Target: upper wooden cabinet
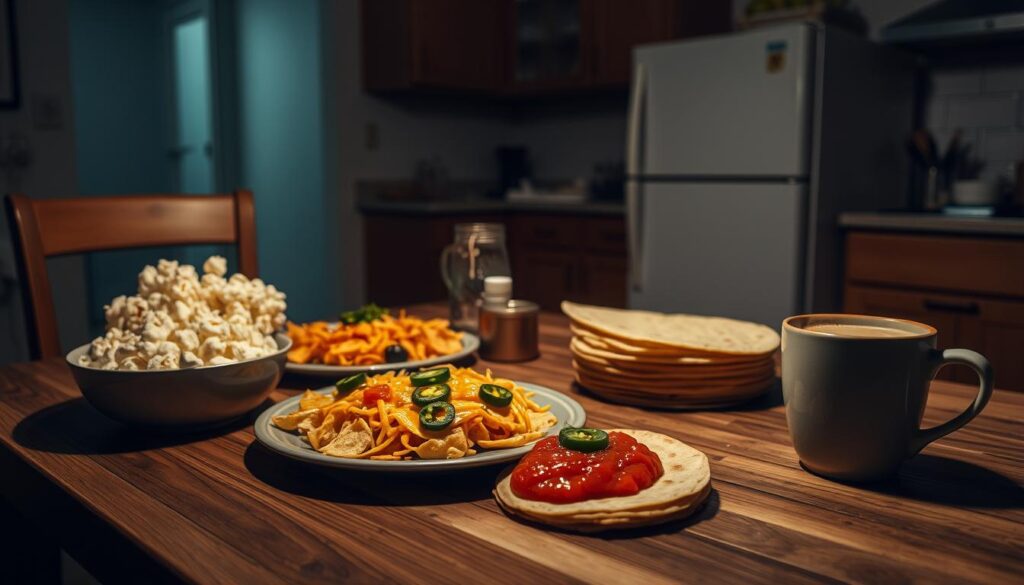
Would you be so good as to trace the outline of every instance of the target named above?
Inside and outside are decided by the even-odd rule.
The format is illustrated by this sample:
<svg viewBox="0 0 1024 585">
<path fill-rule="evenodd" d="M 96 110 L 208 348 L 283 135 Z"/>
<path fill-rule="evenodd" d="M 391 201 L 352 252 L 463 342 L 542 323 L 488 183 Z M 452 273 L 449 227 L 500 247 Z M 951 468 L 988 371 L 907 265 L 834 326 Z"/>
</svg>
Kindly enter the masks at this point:
<svg viewBox="0 0 1024 585">
<path fill-rule="evenodd" d="M 728 31 L 731 14 L 729 2 L 688 0 L 366 0 L 362 1 L 364 85 L 370 91 L 460 90 L 502 95 L 528 95 L 602 88 L 625 88 L 629 81 L 633 48 L 637 45 Z"/>
<path fill-rule="evenodd" d="M 507 7 L 504 0 L 362 0 L 362 26 L 363 77 L 365 89 L 373 91 L 439 90 L 499 91 L 504 84 Z"/>
</svg>

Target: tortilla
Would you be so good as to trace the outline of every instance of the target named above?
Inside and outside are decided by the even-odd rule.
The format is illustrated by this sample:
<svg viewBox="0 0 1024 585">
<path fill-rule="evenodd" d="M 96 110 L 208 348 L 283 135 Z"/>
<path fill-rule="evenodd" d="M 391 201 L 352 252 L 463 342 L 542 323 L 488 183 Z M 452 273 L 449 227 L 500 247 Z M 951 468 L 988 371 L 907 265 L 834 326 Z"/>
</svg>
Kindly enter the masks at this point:
<svg viewBox="0 0 1024 585">
<path fill-rule="evenodd" d="M 764 325 L 719 317 L 712 317 L 682 314 L 668 314 L 652 312 L 606 308 L 563 301 L 561 305 L 562 310 L 576 324 L 599 333 L 636 346 L 690 350 L 722 355 L 755 355 L 772 353 L 778 348 L 780 341 L 779 335 L 771 328 Z"/>
<path fill-rule="evenodd" d="M 574 362 L 577 373 L 588 379 L 629 390 L 645 393 L 651 391 L 680 389 L 678 390 L 706 389 L 711 391 L 726 392 L 732 389 L 767 383 L 774 375 L 766 372 L 753 376 L 730 378 L 703 378 L 681 379 L 666 378 L 656 379 L 633 379 L 591 371 L 580 367 Z"/>
<path fill-rule="evenodd" d="M 655 380 L 733 380 L 746 378 L 763 377 L 774 372 L 774 364 L 770 362 L 757 365 L 751 368 L 737 371 L 719 370 L 704 370 L 688 368 L 664 369 L 653 370 L 637 367 L 618 367 L 592 361 L 583 356 L 573 355 L 573 365 L 576 369 L 600 375 L 610 376 L 617 379 L 638 381 Z"/>
<path fill-rule="evenodd" d="M 493 493 L 501 506 L 508 511 L 537 521 L 555 524 L 576 524 L 582 522 L 594 525 L 602 525 L 617 519 L 619 524 L 628 524 L 632 521 L 649 520 L 664 521 L 675 517 L 682 512 L 692 512 L 707 495 L 710 481 L 710 467 L 705 454 L 671 437 L 653 432 L 637 430 L 611 429 L 630 435 L 656 453 L 662 461 L 664 473 L 653 485 L 632 496 L 602 498 L 564 504 L 557 504 L 520 498 L 511 491 L 510 470 L 499 480 Z"/>
<path fill-rule="evenodd" d="M 754 363 L 759 364 L 771 359 L 770 355 L 760 356 L 738 362 L 721 362 L 713 359 L 688 356 L 677 357 L 667 356 L 640 356 L 617 353 L 595 347 L 587 343 L 580 338 L 574 337 L 570 342 L 570 349 L 574 352 L 590 357 L 599 358 L 623 364 L 634 364 L 648 366 L 700 368 L 728 370 L 747 367 Z"/>
</svg>

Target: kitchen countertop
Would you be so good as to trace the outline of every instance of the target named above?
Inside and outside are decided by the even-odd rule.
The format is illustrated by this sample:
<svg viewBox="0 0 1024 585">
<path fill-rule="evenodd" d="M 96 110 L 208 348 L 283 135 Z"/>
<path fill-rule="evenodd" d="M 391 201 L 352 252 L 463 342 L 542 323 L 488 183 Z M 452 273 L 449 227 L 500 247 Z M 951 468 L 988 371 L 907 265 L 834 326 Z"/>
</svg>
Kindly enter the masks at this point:
<svg viewBox="0 0 1024 585">
<path fill-rule="evenodd" d="M 436 215 L 482 213 L 527 212 L 566 214 L 609 215 L 623 215 L 625 210 L 624 203 L 611 201 L 558 202 L 532 201 L 510 201 L 502 199 L 486 199 L 480 198 L 441 200 L 409 200 L 385 199 L 374 197 L 359 197 L 357 207 L 363 213 L 415 215 Z"/>
<path fill-rule="evenodd" d="M 1024 395 L 997 389 L 986 410 L 965 428 L 930 444 L 889 482 L 865 486 L 835 483 L 802 470 L 789 440 L 780 389 L 735 409 L 686 412 L 649 411 L 601 402 L 573 382 L 568 318 L 546 311 L 540 315 L 541 358 L 521 364 L 498 364 L 479 359 L 474 366 L 547 386 L 577 399 L 586 408 L 588 424 L 605 428 L 645 428 L 671 435 L 705 452 L 711 461 L 712 492 L 705 507 L 684 521 L 601 536 L 575 535 L 519 522 L 501 512 L 490 493 L 500 467 L 408 479 L 396 475 L 328 473 L 275 454 L 254 441 L 251 417 L 199 435 L 156 435 L 132 431 L 103 417 L 84 402 L 63 358 L 0 366 L 0 499 L 38 532 L 5 525 L 25 556 L 42 533 L 66 550 L 100 581 L 220 583 L 395 582 L 520 583 L 672 583 L 681 581 L 726 583 L 911 582 L 1018 582 L 1023 571 L 1024 501 L 1021 497 Z M 922 426 L 931 426 L 954 417 L 977 394 L 973 386 L 937 380 L 933 382 Z M 286 376 L 271 398 L 276 402 L 323 381 Z M 413 314 L 436 318 L 448 314 L 445 302 L 411 307 Z"/>
<path fill-rule="evenodd" d="M 1016 217 L 972 217 L 954 216 L 935 213 L 886 213 L 848 212 L 839 215 L 839 225 L 845 228 L 869 229 L 874 230 L 962 234 L 1024 237 L 1024 218 Z"/>
</svg>

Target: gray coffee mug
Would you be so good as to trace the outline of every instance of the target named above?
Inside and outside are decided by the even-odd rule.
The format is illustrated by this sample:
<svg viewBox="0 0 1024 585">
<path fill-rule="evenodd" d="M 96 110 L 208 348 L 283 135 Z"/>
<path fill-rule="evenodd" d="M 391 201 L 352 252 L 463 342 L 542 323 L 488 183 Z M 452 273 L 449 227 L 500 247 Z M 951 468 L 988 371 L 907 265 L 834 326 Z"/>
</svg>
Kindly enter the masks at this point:
<svg viewBox="0 0 1024 585">
<path fill-rule="evenodd" d="M 964 349 L 936 350 L 937 330 L 931 326 L 906 320 L 848 314 L 818 314 L 789 317 L 782 324 L 782 378 L 787 420 L 795 449 L 805 467 L 816 474 L 845 481 L 868 481 L 883 478 L 896 472 L 904 460 L 916 454 L 929 443 L 965 425 L 982 411 L 993 392 L 993 374 L 988 360 L 976 352 Z M 920 428 L 931 380 L 944 364 L 966 364 L 978 374 L 980 381 L 977 397 L 965 411 L 946 423 L 927 429 Z M 821 330 L 849 327 L 848 332 L 861 327 L 884 329 L 882 337 L 846 336 Z M 870 330 L 862 329 L 860 334 L 870 334 Z"/>
</svg>

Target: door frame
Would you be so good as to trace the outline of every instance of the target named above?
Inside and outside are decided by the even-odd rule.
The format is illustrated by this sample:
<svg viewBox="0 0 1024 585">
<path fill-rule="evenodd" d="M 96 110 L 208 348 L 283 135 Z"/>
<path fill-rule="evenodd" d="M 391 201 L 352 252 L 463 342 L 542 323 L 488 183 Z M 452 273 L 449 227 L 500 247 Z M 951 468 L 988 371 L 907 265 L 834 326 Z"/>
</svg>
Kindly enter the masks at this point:
<svg viewBox="0 0 1024 585">
<path fill-rule="evenodd" d="M 175 192 L 181 192 L 180 171 L 170 159 L 172 149 L 179 145 L 177 121 L 177 86 L 174 67 L 174 49 L 173 32 L 175 24 L 199 16 L 206 17 L 211 118 L 210 130 L 212 146 L 211 159 L 214 192 L 228 192 L 235 188 L 234 182 L 236 157 L 234 151 L 225 145 L 234 144 L 236 124 L 224 113 L 232 111 L 228 102 L 233 94 L 233 65 L 225 58 L 231 53 L 222 48 L 221 43 L 231 42 L 234 37 L 229 17 L 234 5 L 233 0 L 166 0 L 162 25 L 165 86 L 167 90 L 167 113 L 165 120 L 167 143 L 165 150 L 168 157 L 168 173 Z"/>
</svg>

